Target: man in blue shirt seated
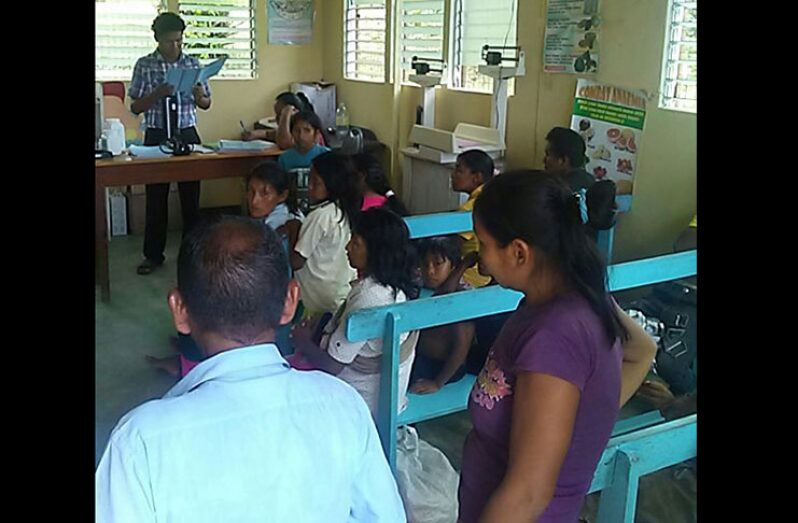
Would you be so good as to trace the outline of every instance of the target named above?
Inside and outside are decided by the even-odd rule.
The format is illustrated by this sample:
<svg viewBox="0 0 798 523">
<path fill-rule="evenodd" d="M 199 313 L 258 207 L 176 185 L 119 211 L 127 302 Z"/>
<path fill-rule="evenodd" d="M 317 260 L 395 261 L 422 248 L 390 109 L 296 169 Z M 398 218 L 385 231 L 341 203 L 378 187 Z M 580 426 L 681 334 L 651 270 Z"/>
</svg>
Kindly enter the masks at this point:
<svg viewBox="0 0 798 523">
<path fill-rule="evenodd" d="M 177 330 L 194 338 L 204 359 L 160 399 L 145 403 L 125 415 L 115 427 L 96 471 L 96 520 L 128 522 L 150 521 L 233 522 L 264 521 L 285 522 L 406 521 L 403 506 L 368 408 L 356 390 L 329 374 L 292 370 L 274 344 L 276 328 L 292 319 L 299 299 L 299 285 L 288 277 L 288 260 L 277 234 L 266 225 L 241 217 L 225 217 L 211 223 L 197 225 L 185 238 L 178 257 L 177 288 L 169 293 L 168 302 Z"/>
</svg>

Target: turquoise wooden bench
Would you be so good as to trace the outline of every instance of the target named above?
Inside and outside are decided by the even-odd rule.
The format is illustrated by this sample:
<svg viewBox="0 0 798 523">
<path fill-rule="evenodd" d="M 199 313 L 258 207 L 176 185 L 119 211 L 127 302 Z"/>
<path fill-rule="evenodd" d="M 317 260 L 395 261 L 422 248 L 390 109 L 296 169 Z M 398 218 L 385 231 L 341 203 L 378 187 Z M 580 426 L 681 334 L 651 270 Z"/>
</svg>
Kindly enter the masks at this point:
<svg viewBox="0 0 798 523">
<path fill-rule="evenodd" d="M 476 376 L 469 375 L 431 395 L 408 395 L 409 405 L 403 413 L 397 415 L 399 337 L 401 333 L 514 310 L 521 297 L 520 293 L 495 286 L 436 297 L 423 298 L 401 304 L 360 311 L 351 315 L 347 323 L 347 338 L 354 342 L 382 336 L 386 350 L 381 365 L 382 376 L 387 377 L 380 391 L 377 419 L 377 425 L 384 451 L 391 467 L 395 472 L 396 456 L 396 429 L 399 425 L 423 421 L 465 409 Z M 696 438 L 697 415 L 666 423 L 657 410 L 616 422 L 610 441 L 597 466 L 589 493 L 601 491 L 598 523 L 634 522 L 638 482 L 641 476 L 690 459 L 697 455 Z M 609 289 L 613 292 L 696 275 L 697 251 L 681 253 L 608 266 Z M 471 213 L 440 213 L 406 218 L 412 239 L 458 232 L 472 229 Z M 609 261 L 613 243 L 613 230 L 599 236 L 599 245 Z M 630 208 L 632 197 L 618 196 L 619 209 L 622 213 Z"/>
<path fill-rule="evenodd" d="M 435 394 L 429 395 L 410 394 L 408 408 L 398 416 L 398 425 L 416 423 L 460 411 L 466 408 L 468 395 L 476 379 L 476 375 L 468 374 L 456 383 L 451 383 Z M 447 212 L 404 217 L 412 239 L 457 233 L 472 230 L 472 212 Z M 608 259 L 611 255 L 614 239 L 614 228 L 607 231 L 600 231 L 598 241 L 599 247 Z M 620 195 L 615 198 L 619 213 L 628 212 L 631 208 L 632 195 Z M 624 426 L 642 427 L 651 424 L 651 416 L 628 420 Z M 427 297 L 425 292 L 420 297 Z M 662 421 L 661 416 L 658 421 Z"/>
<path fill-rule="evenodd" d="M 350 316 L 347 325 L 347 338 L 354 342 L 382 336 L 385 350 L 381 365 L 382 383 L 378 405 L 377 426 L 383 448 L 393 471 L 396 465 L 396 430 L 399 425 L 428 420 L 465 409 L 476 376 L 469 375 L 431 395 L 408 395 L 408 409 L 397 415 L 398 390 L 399 334 L 407 332 L 514 310 L 522 295 L 517 292 L 493 286 L 485 288 L 414 300 L 395 305 L 357 311 Z M 598 523 L 634 522 L 639 477 L 692 458 L 696 456 L 696 414 L 667 424 L 658 412 L 648 412 L 616 423 L 610 440 L 599 462 L 589 492 L 602 491 L 599 507 Z M 618 264 L 608 267 L 609 290 L 618 291 L 696 275 L 697 250 Z"/>
<path fill-rule="evenodd" d="M 454 234 L 466 231 L 471 231 L 473 227 L 471 212 L 454 212 L 438 213 L 405 217 L 405 221 L 410 231 L 410 238 L 415 239 L 441 235 Z M 614 241 L 615 228 L 599 232 L 597 242 L 600 250 L 606 257 L 607 263 L 610 264 Z M 619 213 L 624 213 L 631 210 L 632 195 L 620 195 L 615 198 Z"/>
<path fill-rule="evenodd" d="M 495 286 L 410 301 L 398 304 L 358 311 L 352 314 L 347 322 L 347 337 L 351 342 L 383 337 L 385 350 L 382 360 L 381 374 L 387 378 L 381 388 L 378 406 L 377 425 L 385 452 L 391 466 L 395 465 L 396 428 L 401 424 L 395 407 L 398 402 L 398 371 L 399 337 L 402 333 L 514 310 L 521 297 L 521 293 Z M 679 253 L 613 265 L 608 268 L 609 287 L 612 292 L 696 275 L 697 251 Z M 409 407 L 402 415 L 403 424 L 417 422 L 465 409 L 470 389 L 465 377 L 459 382 L 447 385 L 433 395 L 408 395 Z"/>
<path fill-rule="evenodd" d="M 636 507 L 639 477 L 697 457 L 697 414 L 689 416 L 666 423 L 611 438 L 598 464 L 588 493 L 601 491 L 597 523 L 633 523 Z"/>
</svg>

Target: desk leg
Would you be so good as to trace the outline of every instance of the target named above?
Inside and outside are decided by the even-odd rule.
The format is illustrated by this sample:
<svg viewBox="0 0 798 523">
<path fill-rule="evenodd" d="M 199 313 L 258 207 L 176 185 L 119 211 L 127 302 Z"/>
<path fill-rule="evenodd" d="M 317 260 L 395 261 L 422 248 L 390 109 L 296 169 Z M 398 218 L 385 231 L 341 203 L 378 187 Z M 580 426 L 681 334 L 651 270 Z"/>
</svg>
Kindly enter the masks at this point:
<svg viewBox="0 0 798 523">
<path fill-rule="evenodd" d="M 110 284 L 108 254 L 108 243 L 106 225 L 105 188 L 97 183 L 95 186 L 95 255 L 96 281 L 101 287 L 101 298 L 103 302 L 110 302 Z"/>
</svg>

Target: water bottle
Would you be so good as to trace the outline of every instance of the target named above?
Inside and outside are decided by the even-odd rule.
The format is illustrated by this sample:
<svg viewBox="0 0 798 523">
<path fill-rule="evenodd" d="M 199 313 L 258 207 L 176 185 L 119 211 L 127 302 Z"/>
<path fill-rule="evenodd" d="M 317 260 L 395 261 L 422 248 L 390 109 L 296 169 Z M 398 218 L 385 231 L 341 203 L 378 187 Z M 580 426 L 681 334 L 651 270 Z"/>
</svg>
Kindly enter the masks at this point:
<svg viewBox="0 0 798 523">
<path fill-rule="evenodd" d="M 141 115 L 140 118 L 141 118 L 140 127 L 139 125 L 140 133 L 141 137 L 140 138 L 139 144 L 142 145 L 145 143 L 146 131 L 148 127 L 147 124 L 145 115 Z"/>
<path fill-rule="evenodd" d="M 339 140 L 343 141 L 347 135 L 349 131 L 349 114 L 346 106 L 342 101 L 339 105 L 336 111 L 336 135 Z"/>
<path fill-rule="evenodd" d="M 114 155 L 119 155 L 125 150 L 125 129 L 120 119 L 116 118 L 108 118 L 106 121 L 107 146 L 109 151 Z"/>
</svg>

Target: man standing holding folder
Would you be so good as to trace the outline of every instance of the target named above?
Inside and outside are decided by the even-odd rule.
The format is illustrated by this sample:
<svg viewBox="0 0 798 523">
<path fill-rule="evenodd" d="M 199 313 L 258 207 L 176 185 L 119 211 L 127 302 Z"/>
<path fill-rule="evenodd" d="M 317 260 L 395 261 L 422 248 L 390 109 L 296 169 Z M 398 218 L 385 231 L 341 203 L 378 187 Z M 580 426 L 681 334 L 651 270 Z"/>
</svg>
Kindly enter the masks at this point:
<svg viewBox="0 0 798 523">
<path fill-rule="evenodd" d="M 146 128 L 143 145 L 160 145 L 167 137 L 167 124 L 166 97 L 177 96 L 177 122 L 173 134 L 181 138 L 183 143 L 196 144 L 202 143 L 195 127 L 197 118 L 196 107 L 206 110 L 211 106 L 210 89 L 207 81 L 194 86 L 191 93 L 175 93 L 174 88 L 165 82 L 168 72 L 175 68 L 200 68 L 200 62 L 195 58 L 182 53 L 183 32 L 186 24 L 176 13 L 167 12 L 156 16 L 152 26 L 158 46 L 154 52 L 141 58 L 136 62 L 128 93 L 132 99 L 131 110 L 134 114 L 145 113 Z M 163 264 L 167 229 L 169 183 L 146 184 L 146 204 L 145 235 L 143 251 L 145 260 L 137 267 L 138 274 L 146 275 Z M 200 181 L 178 182 L 184 237 L 198 219 L 200 187 Z"/>
</svg>

